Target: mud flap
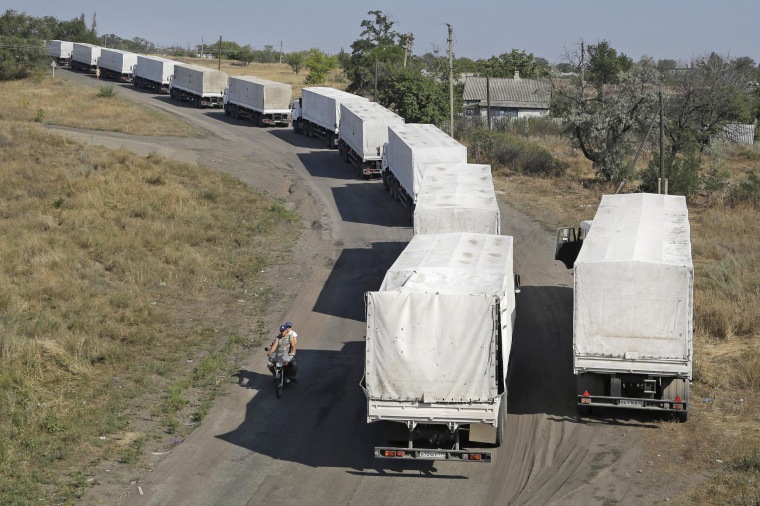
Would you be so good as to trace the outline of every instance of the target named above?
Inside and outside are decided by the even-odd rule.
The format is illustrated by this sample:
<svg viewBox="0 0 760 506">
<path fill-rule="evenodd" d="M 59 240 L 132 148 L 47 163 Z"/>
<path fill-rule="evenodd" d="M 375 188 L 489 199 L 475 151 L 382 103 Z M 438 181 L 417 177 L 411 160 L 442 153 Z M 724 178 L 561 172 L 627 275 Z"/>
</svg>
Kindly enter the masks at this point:
<svg viewBox="0 0 760 506">
<path fill-rule="evenodd" d="M 496 436 L 497 428 L 489 424 L 474 423 L 470 424 L 469 439 L 472 442 L 491 444 L 496 444 Z"/>
</svg>

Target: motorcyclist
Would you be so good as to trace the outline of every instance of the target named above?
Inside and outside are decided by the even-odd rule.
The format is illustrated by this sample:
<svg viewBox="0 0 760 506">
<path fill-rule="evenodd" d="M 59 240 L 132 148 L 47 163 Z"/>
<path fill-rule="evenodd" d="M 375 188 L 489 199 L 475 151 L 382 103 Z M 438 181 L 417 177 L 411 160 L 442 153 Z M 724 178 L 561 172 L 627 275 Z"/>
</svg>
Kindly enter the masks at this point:
<svg viewBox="0 0 760 506">
<path fill-rule="evenodd" d="M 275 370 L 274 364 L 278 361 L 282 361 L 285 366 L 288 370 L 286 377 L 286 382 L 290 381 L 297 382 L 296 373 L 297 375 L 297 365 L 295 360 L 297 341 L 297 333 L 293 331 L 291 322 L 287 322 L 279 327 L 279 335 L 275 337 L 267 353 L 269 363 L 267 365 L 271 373 L 274 374 Z"/>
</svg>

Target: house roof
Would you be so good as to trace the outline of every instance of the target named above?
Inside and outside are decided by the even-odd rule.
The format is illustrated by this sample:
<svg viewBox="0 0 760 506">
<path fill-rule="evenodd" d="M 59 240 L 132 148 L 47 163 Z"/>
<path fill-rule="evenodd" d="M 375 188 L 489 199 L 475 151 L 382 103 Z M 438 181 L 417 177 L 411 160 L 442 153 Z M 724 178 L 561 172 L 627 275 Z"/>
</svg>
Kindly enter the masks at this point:
<svg viewBox="0 0 760 506">
<path fill-rule="evenodd" d="M 490 78 L 488 86 L 490 94 L 490 106 L 495 107 L 549 109 L 551 94 L 551 81 L 519 78 L 515 79 L 505 78 Z M 470 101 L 479 101 L 480 106 L 487 107 L 486 86 L 487 77 L 481 77 L 467 76 L 465 83 L 463 98 L 465 102 Z"/>
</svg>

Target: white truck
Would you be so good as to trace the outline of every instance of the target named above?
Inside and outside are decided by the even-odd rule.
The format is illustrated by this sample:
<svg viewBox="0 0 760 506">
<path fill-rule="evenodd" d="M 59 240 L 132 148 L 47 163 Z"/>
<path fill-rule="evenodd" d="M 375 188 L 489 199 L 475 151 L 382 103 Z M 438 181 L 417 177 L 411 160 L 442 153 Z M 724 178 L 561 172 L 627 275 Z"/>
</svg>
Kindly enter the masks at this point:
<svg viewBox="0 0 760 506">
<path fill-rule="evenodd" d="M 253 76 L 230 76 L 229 85 L 224 97 L 224 109 L 226 115 L 236 118 L 250 118 L 258 126 L 289 126 L 290 122 L 292 95 L 292 85 L 269 80 Z"/>
<path fill-rule="evenodd" d="M 341 112 L 340 103 L 351 103 L 359 101 L 367 102 L 366 98 L 329 87 L 308 87 L 302 89 L 302 97 L 294 102 L 292 114 L 293 129 L 297 133 L 303 133 L 310 137 L 320 137 L 326 140 L 328 148 L 336 148 L 339 137 L 340 116 Z"/>
<path fill-rule="evenodd" d="M 574 263 L 573 369 L 577 377 L 577 403 L 582 414 L 587 414 L 595 407 L 629 408 L 672 413 L 681 421 L 687 420 L 689 403 L 689 386 L 692 375 L 694 270 L 692 262 L 688 211 L 684 197 L 650 194 L 604 195 Z M 561 228 L 557 236 L 562 243 L 568 234 Z"/>
<path fill-rule="evenodd" d="M 518 277 L 513 275 L 513 239 L 508 236 L 470 233 L 415 235 L 387 273 L 379 290 L 365 293 L 366 320 L 365 373 L 361 384 L 367 399 L 367 422 L 385 422 L 389 446 L 375 447 L 375 456 L 381 458 L 491 462 L 491 453 L 481 448 L 466 451 L 459 443 L 474 442 L 498 445 L 503 444 L 507 407 L 507 380 L 515 315 L 515 293 L 520 290 Z M 468 434 L 466 440 L 459 437 L 462 430 Z"/>
<path fill-rule="evenodd" d="M 360 179 L 369 178 L 381 175 L 381 163 L 384 147 L 388 140 L 388 126 L 393 125 L 401 125 L 405 123 L 403 118 L 377 103 L 368 101 L 354 101 L 340 104 L 341 111 L 340 116 L 338 149 L 341 156 L 348 163 L 352 163 L 357 169 L 357 174 Z"/>
<path fill-rule="evenodd" d="M 158 56 L 138 55 L 136 65 L 134 70 L 133 85 L 142 89 L 152 89 L 159 94 L 168 94 L 170 82 L 174 72 L 174 68 L 179 62 Z"/>
<path fill-rule="evenodd" d="M 101 70 L 102 77 L 125 82 L 132 82 L 134 71 L 138 59 L 137 54 L 131 52 L 108 48 L 102 48 L 98 63 Z"/>
<path fill-rule="evenodd" d="M 70 62 L 73 50 L 73 42 L 57 40 L 50 40 L 47 45 L 47 54 L 52 57 L 53 57 L 57 65 L 62 66 L 68 65 Z"/>
<path fill-rule="evenodd" d="M 428 164 L 414 211 L 413 224 L 414 234 L 435 234 L 459 232 L 470 232 L 500 235 L 500 212 L 494 189 L 490 165 L 461 163 L 457 164 Z"/>
<path fill-rule="evenodd" d="M 187 101 L 199 108 L 205 107 L 222 108 L 224 93 L 228 85 L 228 75 L 224 72 L 193 64 L 175 64 L 174 69 L 174 74 L 169 86 L 169 94 L 172 99 L 178 101 Z"/>
<path fill-rule="evenodd" d="M 414 220 L 414 212 L 421 183 L 428 165 L 442 163 L 467 163 L 467 148 L 432 124 L 406 124 L 390 126 L 388 130 L 388 145 L 385 150 L 381 176 L 385 189 L 390 191 L 391 197 L 399 201 L 408 209 L 410 222 Z"/>
<path fill-rule="evenodd" d="M 95 72 L 98 66 L 98 62 L 101 52 L 101 47 L 86 43 L 73 43 L 71 58 L 69 65 L 72 70 L 80 70 L 88 72 Z"/>
</svg>

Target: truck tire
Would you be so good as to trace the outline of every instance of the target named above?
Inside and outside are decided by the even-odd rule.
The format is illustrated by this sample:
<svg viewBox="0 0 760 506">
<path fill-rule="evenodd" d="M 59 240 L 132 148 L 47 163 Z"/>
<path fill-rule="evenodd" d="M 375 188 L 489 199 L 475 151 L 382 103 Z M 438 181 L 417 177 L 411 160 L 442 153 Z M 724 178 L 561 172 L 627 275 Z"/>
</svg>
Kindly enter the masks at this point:
<svg viewBox="0 0 760 506">
<path fill-rule="evenodd" d="M 327 138 L 327 147 L 328 149 L 332 149 L 334 145 L 334 135 L 335 134 L 331 133 L 326 136 Z"/>
<path fill-rule="evenodd" d="M 200 97 L 195 97 L 195 104 L 196 108 L 200 109 L 202 106 L 202 102 Z"/>
<path fill-rule="evenodd" d="M 416 205 L 413 203 L 412 202 L 409 206 L 409 221 L 412 226 L 414 225 L 414 213 Z"/>
<path fill-rule="evenodd" d="M 388 173 L 384 171 L 384 172 L 381 173 L 381 178 L 383 185 L 383 187 L 385 191 L 389 191 L 390 189 L 388 179 Z"/>
</svg>

